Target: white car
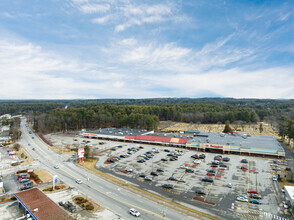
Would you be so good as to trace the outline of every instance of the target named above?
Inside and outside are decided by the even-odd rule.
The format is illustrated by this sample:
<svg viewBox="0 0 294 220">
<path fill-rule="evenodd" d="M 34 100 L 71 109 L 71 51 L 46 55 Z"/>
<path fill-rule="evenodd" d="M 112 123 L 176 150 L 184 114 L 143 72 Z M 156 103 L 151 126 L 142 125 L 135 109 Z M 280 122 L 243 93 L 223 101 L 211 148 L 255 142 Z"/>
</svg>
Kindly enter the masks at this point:
<svg viewBox="0 0 294 220">
<path fill-rule="evenodd" d="M 275 181 L 277 181 L 277 177 L 276 176 L 272 176 L 272 180 Z"/>
<path fill-rule="evenodd" d="M 248 199 L 243 197 L 237 197 L 237 201 L 246 202 L 248 202 Z"/>
<path fill-rule="evenodd" d="M 200 164 L 201 162 L 201 160 L 197 159 L 193 161 L 195 164 Z"/>
<path fill-rule="evenodd" d="M 54 167 L 55 169 L 59 169 L 59 165 L 55 165 Z"/>
<path fill-rule="evenodd" d="M 134 216 L 139 217 L 140 216 L 140 212 L 136 210 L 133 208 L 132 207 L 129 211 L 130 214 Z"/>
<path fill-rule="evenodd" d="M 134 170 L 130 168 L 126 168 L 125 171 L 128 172 L 132 172 Z"/>
<path fill-rule="evenodd" d="M 232 183 L 229 183 L 227 184 L 228 188 L 232 188 Z"/>
<path fill-rule="evenodd" d="M 78 179 L 77 178 L 76 183 L 81 184 L 82 182 L 82 180 Z"/>
</svg>

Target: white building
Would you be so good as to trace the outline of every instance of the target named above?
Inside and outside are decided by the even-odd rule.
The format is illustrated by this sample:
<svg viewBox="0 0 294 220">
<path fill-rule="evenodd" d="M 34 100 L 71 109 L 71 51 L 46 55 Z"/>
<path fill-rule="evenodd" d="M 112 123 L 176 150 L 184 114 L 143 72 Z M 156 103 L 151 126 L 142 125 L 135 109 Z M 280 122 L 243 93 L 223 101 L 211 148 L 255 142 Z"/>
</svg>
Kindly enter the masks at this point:
<svg viewBox="0 0 294 220">
<path fill-rule="evenodd" d="M 294 186 L 284 186 L 285 192 L 285 197 L 287 202 L 291 205 L 292 209 L 294 208 Z"/>
</svg>

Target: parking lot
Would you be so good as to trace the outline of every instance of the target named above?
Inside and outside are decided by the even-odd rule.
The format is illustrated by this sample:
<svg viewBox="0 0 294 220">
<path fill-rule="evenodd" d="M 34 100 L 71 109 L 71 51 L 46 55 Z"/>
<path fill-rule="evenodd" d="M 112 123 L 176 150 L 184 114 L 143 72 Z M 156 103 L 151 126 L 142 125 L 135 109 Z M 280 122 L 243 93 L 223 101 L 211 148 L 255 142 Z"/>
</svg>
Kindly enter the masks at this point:
<svg viewBox="0 0 294 220">
<path fill-rule="evenodd" d="M 196 153 L 198 157 L 202 152 L 191 151 L 181 148 L 147 145 L 91 139 L 86 139 L 73 137 L 71 139 L 72 143 L 76 142 L 83 143 L 83 140 L 90 140 L 91 147 L 103 153 L 99 157 L 96 168 L 136 185 L 143 189 L 158 193 L 164 196 L 180 202 L 184 202 L 210 211 L 223 217 L 234 219 L 272 219 L 267 216 L 278 216 L 287 219 L 277 201 L 274 189 L 270 164 L 272 160 L 255 157 L 247 157 L 236 155 L 223 155 L 219 162 L 224 164 L 222 168 L 219 164 L 215 167 L 211 167 L 213 159 L 217 154 L 209 153 L 205 153 L 205 158 L 192 158 Z M 261 199 L 250 198 L 249 190 L 256 190 L 261 197 Z M 205 182 L 201 180 L 206 177 L 212 178 L 213 182 Z M 231 161 L 225 162 L 221 161 L 224 157 L 228 157 Z M 252 200 L 260 201 L 261 204 L 254 204 Z M 241 163 L 241 159 L 246 159 L 248 163 Z M 172 161 L 170 160 L 177 155 L 176 159 Z M 209 170 L 215 170 L 210 172 L 209 176 L 207 175 Z"/>
</svg>

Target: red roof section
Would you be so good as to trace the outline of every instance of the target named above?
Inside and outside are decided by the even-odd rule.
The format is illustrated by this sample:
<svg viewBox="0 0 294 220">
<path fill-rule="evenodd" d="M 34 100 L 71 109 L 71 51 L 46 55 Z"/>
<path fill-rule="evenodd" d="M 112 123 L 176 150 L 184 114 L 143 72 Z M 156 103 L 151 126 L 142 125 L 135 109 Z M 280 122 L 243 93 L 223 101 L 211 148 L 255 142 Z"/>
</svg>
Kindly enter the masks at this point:
<svg viewBox="0 0 294 220">
<path fill-rule="evenodd" d="M 35 215 L 37 219 L 42 220 L 52 220 L 50 219 L 58 220 L 73 219 L 71 216 L 56 204 L 48 197 L 41 191 L 37 188 L 34 188 L 20 192 L 14 194 L 17 198 L 20 201 Z"/>
<path fill-rule="evenodd" d="M 124 137 L 126 138 L 124 139 L 135 139 L 135 136 L 133 136 L 128 135 Z"/>
</svg>

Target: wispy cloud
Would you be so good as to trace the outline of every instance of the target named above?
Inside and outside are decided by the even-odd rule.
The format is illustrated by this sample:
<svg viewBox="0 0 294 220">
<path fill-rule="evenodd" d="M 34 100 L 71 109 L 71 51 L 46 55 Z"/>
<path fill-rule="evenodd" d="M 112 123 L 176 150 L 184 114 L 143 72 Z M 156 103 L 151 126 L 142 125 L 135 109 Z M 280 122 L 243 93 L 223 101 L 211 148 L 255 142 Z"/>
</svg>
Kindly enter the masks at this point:
<svg viewBox="0 0 294 220">
<path fill-rule="evenodd" d="M 146 4 L 141 4 L 136 1 L 121 1 L 117 0 L 109 1 L 98 1 L 94 0 L 82 1 L 73 0 L 73 6 L 77 8 L 84 13 L 102 14 L 103 16 L 92 19 L 92 23 L 104 24 L 110 21 L 113 22 L 115 31 L 119 32 L 125 30 L 130 27 L 135 26 L 140 26 L 144 24 L 158 23 L 163 22 L 171 21 L 176 22 L 184 22 L 189 20 L 187 16 L 180 14 L 175 4 L 154 4 L 150 5 Z"/>
</svg>

